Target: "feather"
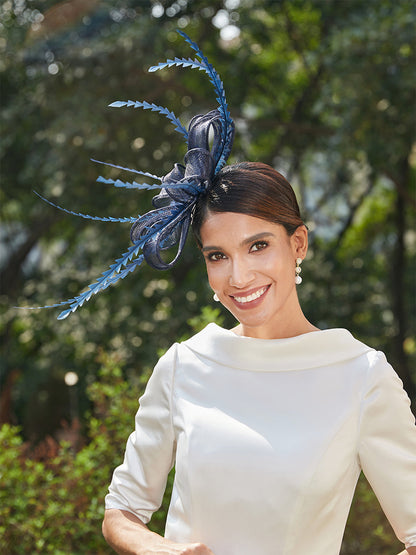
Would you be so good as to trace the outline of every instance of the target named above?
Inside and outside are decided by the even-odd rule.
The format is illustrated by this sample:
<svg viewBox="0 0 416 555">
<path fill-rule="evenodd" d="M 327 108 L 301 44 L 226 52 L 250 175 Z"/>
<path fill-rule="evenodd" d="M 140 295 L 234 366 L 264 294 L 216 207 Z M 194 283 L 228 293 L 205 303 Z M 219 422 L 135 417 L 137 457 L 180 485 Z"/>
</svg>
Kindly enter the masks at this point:
<svg viewBox="0 0 416 555">
<path fill-rule="evenodd" d="M 85 292 L 71 300 L 60 304 L 59 306 L 70 304 L 70 308 L 60 313 L 57 318 L 59 320 L 65 319 L 70 314 L 74 312 L 86 302 L 90 299 L 92 295 L 96 294 L 101 291 L 114 284 L 121 279 L 123 279 L 137 267 L 141 265 L 144 259 L 144 255 L 140 255 L 136 260 L 129 264 L 122 270 L 117 273 L 111 272 L 113 273 L 103 279 L 99 279 L 95 284 L 91 284 Z"/>
<path fill-rule="evenodd" d="M 223 117 L 224 123 L 225 124 L 222 128 L 222 141 L 224 146 L 223 151 L 216 163 L 215 174 L 224 166 L 229 155 L 230 148 L 226 148 L 233 136 L 233 130 L 231 135 L 230 130 L 233 126 L 232 118 L 229 112 L 224 89 L 223 84 L 217 72 L 200 50 L 197 44 L 192 41 L 183 31 L 176 31 L 181 35 L 196 53 L 201 60 L 201 62 L 191 59 L 177 58 L 163 62 L 151 67 L 149 71 L 154 71 L 168 67 L 177 66 L 196 68 L 205 71 L 208 75 L 217 95 L 216 99 L 219 105 L 218 109 Z"/>
<path fill-rule="evenodd" d="M 124 170 L 129 172 L 138 174 L 146 177 L 150 177 L 157 180 L 162 181 L 162 178 L 148 172 L 144 172 L 137 170 L 117 165 L 101 161 L 95 159 L 91 159 L 93 162 L 111 167 L 118 169 Z"/>
<path fill-rule="evenodd" d="M 145 244 L 161 230 L 178 216 L 182 212 L 188 210 L 188 205 L 184 209 L 176 207 L 167 207 L 165 210 L 166 217 L 163 221 L 149 227 L 148 232 L 140 240 L 135 243 L 103 273 L 94 283 L 90 284 L 84 292 L 70 300 L 61 304 L 70 304 L 70 308 L 59 314 L 58 319 L 65 319 L 70 313 L 74 312 L 86 302 L 94 295 L 114 284 L 125 277 L 137 267 L 141 265 L 144 259 L 144 255 L 139 253 Z"/>
<path fill-rule="evenodd" d="M 181 133 L 187 141 L 188 133 L 185 127 L 181 124 L 180 120 L 176 117 L 174 113 L 168 110 L 167 108 L 143 101 L 133 101 L 129 100 L 127 101 L 116 101 L 108 105 L 111 107 L 126 107 L 142 108 L 146 110 L 150 109 L 152 111 L 158 112 L 167 117 L 175 126 L 175 130 Z"/>
<path fill-rule="evenodd" d="M 30 310 L 37 310 L 47 308 L 58 308 L 64 306 L 66 306 L 74 301 L 76 299 L 70 299 L 68 300 L 59 302 L 51 305 L 35 306 L 36 307 L 28 306 L 30 307 L 22 306 L 14 306 L 13 308 L 19 309 Z"/>
<path fill-rule="evenodd" d="M 87 219 L 95 221 L 111 222 L 122 223 L 131 223 L 136 221 L 137 217 L 114 218 L 112 217 L 102 217 L 92 216 L 81 213 L 74 212 L 64 208 L 50 201 L 35 191 L 33 191 L 37 196 L 50 205 L 66 213 Z"/>
<path fill-rule="evenodd" d="M 131 189 L 151 190 L 156 189 L 160 189 L 164 187 L 163 183 L 158 184 L 154 184 L 150 185 L 145 183 L 138 183 L 134 180 L 132 183 L 123 181 L 119 179 L 114 180 L 110 178 L 106 178 L 99 176 L 96 181 L 102 183 L 115 185 L 113 186 L 117 187 Z"/>
<path fill-rule="evenodd" d="M 177 31 L 198 55 L 206 68 L 206 72 L 207 72 L 218 96 L 217 101 L 220 105 L 219 109 L 223 116 L 227 124 L 232 124 L 232 120 L 231 116 L 229 112 L 224 89 L 222 81 L 213 66 L 209 62 L 200 49 L 197 44 L 190 39 L 190 37 L 180 30 Z"/>
<path fill-rule="evenodd" d="M 165 226 L 169 222 L 165 221 L 149 229 L 149 232 L 139 241 L 130 246 L 128 250 L 110 266 L 108 270 L 102 273 L 101 277 L 91 284 L 88 287 L 83 293 L 75 297 L 65 304 L 70 304 L 70 308 L 59 314 L 58 319 L 65 319 L 70 313 L 74 312 L 86 302 L 94 295 L 105 289 L 110 285 L 114 284 L 134 270 L 137 266 L 141 265 L 144 259 L 144 255 L 138 253 L 146 242 Z M 177 211 L 169 210 L 170 219 L 167 220 L 170 221 L 177 215 Z M 136 255 L 137 259 L 133 260 Z"/>
<path fill-rule="evenodd" d="M 201 69 L 199 70 L 205 69 L 200 62 L 194 59 L 188 58 L 189 59 L 175 57 L 173 60 L 169 59 L 165 62 L 161 62 L 155 65 L 156 66 L 152 66 L 147 70 L 150 72 L 154 72 L 160 69 L 162 69 L 175 66 L 190 67 L 193 69 Z"/>
<path fill-rule="evenodd" d="M 158 189 L 179 189 L 190 192 L 194 194 L 201 192 L 200 188 L 199 188 L 197 183 L 193 181 L 187 182 L 164 182 L 160 184 L 154 184 L 150 185 L 145 183 L 138 183 L 134 181 L 132 182 L 134 183 L 124 182 L 118 179 L 114 180 L 110 178 L 106 178 L 99 176 L 96 181 L 101 183 L 112 184 L 117 187 L 123 187 L 129 189 L 149 190 Z"/>
</svg>

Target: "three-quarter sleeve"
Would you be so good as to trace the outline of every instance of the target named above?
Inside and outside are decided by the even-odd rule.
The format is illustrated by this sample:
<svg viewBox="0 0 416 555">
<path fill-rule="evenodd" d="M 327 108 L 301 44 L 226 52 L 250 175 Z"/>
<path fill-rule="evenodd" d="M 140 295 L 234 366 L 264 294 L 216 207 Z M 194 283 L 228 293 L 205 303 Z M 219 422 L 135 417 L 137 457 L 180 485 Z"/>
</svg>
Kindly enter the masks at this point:
<svg viewBox="0 0 416 555">
<path fill-rule="evenodd" d="M 176 352 L 175 344 L 168 351 L 158 362 L 149 380 L 144 395 L 139 399 L 140 406 L 135 418 L 135 429 L 128 439 L 123 463 L 115 469 L 105 502 L 106 509 L 122 509 L 133 513 L 145 523 L 149 521 L 152 515 L 160 506 L 162 501 L 168 474 L 174 464 L 175 452 L 175 441 L 172 422 L 171 401 L 172 389 Z"/>
<path fill-rule="evenodd" d="M 416 546 L 416 430 L 414 417 L 410 409 L 410 402 L 400 379 L 386 360 L 383 353 L 377 352 L 370 356 L 375 358 L 371 361 L 366 391 L 363 399 L 358 449 L 361 467 L 376 495 L 397 536 L 407 547 Z"/>
</svg>

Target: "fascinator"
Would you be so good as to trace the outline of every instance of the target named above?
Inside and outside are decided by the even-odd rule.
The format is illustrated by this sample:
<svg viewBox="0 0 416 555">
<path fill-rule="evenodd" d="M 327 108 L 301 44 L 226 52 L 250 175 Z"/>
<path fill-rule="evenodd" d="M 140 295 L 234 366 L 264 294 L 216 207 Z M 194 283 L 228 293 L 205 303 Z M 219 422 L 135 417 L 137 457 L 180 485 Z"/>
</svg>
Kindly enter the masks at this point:
<svg viewBox="0 0 416 555">
<path fill-rule="evenodd" d="M 68 307 L 58 315 L 58 319 L 63 319 L 80 307 L 94 295 L 115 284 L 139 267 L 144 261 L 152 267 L 159 270 L 169 269 L 176 263 L 183 250 L 191 222 L 194 208 L 198 198 L 210 188 L 214 177 L 226 163 L 230 153 L 234 136 L 234 123 L 229 114 L 223 85 L 216 71 L 194 42 L 183 31 L 177 31 L 196 53 L 196 58 L 179 58 L 169 59 L 150 68 L 150 72 L 177 66 L 201 70 L 207 73 L 215 91 L 218 107 L 204 115 L 195 116 L 186 129 L 175 115 L 166 108 L 143 101 L 116 101 L 109 105 L 116 108 L 127 107 L 140 108 L 160 113 L 169 119 L 188 144 L 183 164 L 176 163 L 171 171 L 161 178 L 150 173 L 94 160 L 99 163 L 145 177 L 157 182 L 151 184 L 109 179 L 99 176 L 97 181 L 123 188 L 144 190 L 155 189 L 159 191 L 152 201 L 153 209 L 141 216 L 124 218 L 97 217 L 74 212 L 61 207 L 38 195 L 49 204 L 69 214 L 92 220 L 131 223 L 131 236 L 132 244 L 94 283 L 90 284 L 84 292 L 66 301 L 38 308 Z M 162 252 L 176 246 L 176 253 L 171 261 L 167 262 L 162 259 Z"/>
</svg>

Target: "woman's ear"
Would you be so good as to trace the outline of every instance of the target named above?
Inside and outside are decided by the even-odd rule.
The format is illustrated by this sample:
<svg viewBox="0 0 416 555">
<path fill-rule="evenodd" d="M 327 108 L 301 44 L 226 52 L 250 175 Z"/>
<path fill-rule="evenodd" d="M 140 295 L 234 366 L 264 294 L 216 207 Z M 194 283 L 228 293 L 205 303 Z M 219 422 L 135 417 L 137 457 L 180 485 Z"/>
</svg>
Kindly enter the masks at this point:
<svg viewBox="0 0 416 555">
<path fill-rule="evenodd" d="M 305 225 L 300 225 L 295 231 L 291 237 L 291 242 L 294 253 L 295 258 L 302 258 L 302 261 L 306 256 L 308 248 L 308 233 L 307 229 Z"/>
</svg>

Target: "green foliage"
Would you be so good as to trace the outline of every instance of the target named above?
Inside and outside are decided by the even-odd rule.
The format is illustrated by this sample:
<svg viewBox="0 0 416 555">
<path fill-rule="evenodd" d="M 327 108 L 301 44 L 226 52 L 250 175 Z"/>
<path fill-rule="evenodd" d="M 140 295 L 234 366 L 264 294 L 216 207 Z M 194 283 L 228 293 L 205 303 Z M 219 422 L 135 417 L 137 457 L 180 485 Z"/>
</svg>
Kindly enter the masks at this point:
<svg viewBox="0 0 416 555">
<path fill-rule="evenodd" d="M 201 314 L 188 320 L 188 323 L 194 331 L 196 333 L 200 331 L 206 327 L 210 322 L 215 322 L 219 325 L 223 325 L 225 319 L 221 312 L 221 308 L 214 308 L 210 305 L 202 307 Z"/>
<path fill-rule="evenodd" d="M 31 458 L 32 454 L 19 435 L 19 430 L 6 424 L 2 427 L 0 435 L 0 462 L 2 474 L 2 488 L 0 492 L 0 521 L 2 525 L 0 536 L 0 552 L 9 554 L 40 553 L 66 554 L 88 553 L 95 554 L 112 552 L 104 542 L 100 532 L 104 509 L 103 502 L 112 471 L 122 460 L 125 443 L 134 423 L 134 415 L 137 409 L 138 392 L 123 379 L 120 367 L 110 357 L 102 355 L 102 368 L 98 381 L 89 387 L 88 392 L 94 408 L 89 416 L 88 444 L 76 453 L 66 444 L 61 444 L 50 459 L 48 454 L 39 461 Z M 49 447 L 49 451 L 55 451 L 53 442 Z"/>
</svg>

